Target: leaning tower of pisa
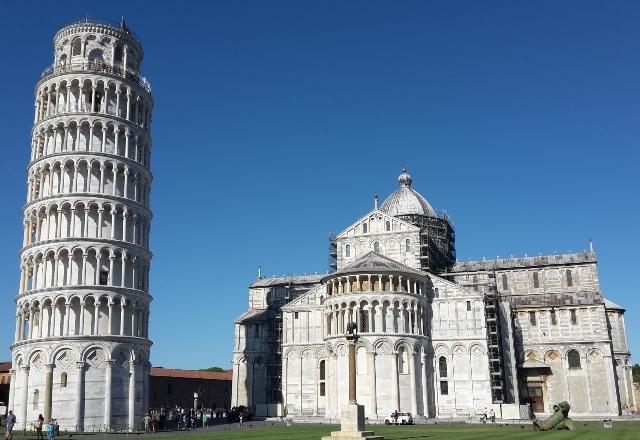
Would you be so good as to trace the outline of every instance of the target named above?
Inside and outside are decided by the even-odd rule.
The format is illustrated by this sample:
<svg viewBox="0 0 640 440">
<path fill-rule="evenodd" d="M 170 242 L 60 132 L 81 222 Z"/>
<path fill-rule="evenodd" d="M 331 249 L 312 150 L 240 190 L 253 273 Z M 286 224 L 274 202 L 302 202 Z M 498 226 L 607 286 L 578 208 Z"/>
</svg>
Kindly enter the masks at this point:
<svg viewBox="0 0 640 440">
<path fill-rule="evenodd" d="M 150 126 L 153 103 L 149 82 L 139 74 L 143 51 L 140 41 L 124 24 L 116 25 L 87 19 L 64 27 L 55 34 L 53 65 L 43 73 L 35 88 L 35 111 L 28 176 L 27 202 L 24 208 L 24 243 L 20 254 L 21 274 L 17 303 L 15 341 L 11 348 L 13 365 L 9 406 L 17 416 L 18 426 L 30 428 L 39 415 L 56 418 L 62 429 L 79 430 L 138 430 L 147 405 L 150 340 L 148 336 L 149 304 L 148 279 L 151 254 L 149 250 L 149 228 L 152 214 L 149 208 L 151 139 Z"/>
</svg>

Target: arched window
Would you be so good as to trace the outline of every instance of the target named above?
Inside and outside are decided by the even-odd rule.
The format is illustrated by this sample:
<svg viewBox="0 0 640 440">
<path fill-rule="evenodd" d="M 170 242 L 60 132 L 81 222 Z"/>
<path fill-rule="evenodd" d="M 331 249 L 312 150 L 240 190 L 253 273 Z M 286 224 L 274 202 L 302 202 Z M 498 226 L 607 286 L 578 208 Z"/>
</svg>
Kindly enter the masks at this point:
<svg viewBox="0 0 640 440">
<path fill-rule="evenodd" d="M 473 290 L 477 292 L 479 289 L 478 282 L 478 278 L 477 276 L 473 276 L 472 281 L 473 286 Z"/>
<path fill-rule="evenodd" d="M 389 221 L 386 221 L 385 227 L 386 231 L 390 231 L 391 229 L 391 225 Z"/>
<path fill-rule="evenodd" d="M 380 247 L 379 242 L 375 241 L 377 242 L 374 242 L 374 252 L 379 253 L 380 251 Z"/>
<path fill-rule="evenodd" d="M 33 395 L 33 405 L 32 409 L 35 410 L 37 410 L 39 405 L 39 390 L 37 389 L 35 389 Z"/>
<path fill-rule="evenodd" d="M 573 285 L 572 276 L 572 272 L 569 268 L 567 271 L 566 269 L 566 279 L 567 287 L 572 287 Z"/>
<path fill-rule="evenodd" d="M 439 298 L 439 290 L 436 286 L 436 288 L 434 288 L 434 296 L 435 298 Z"/>
<path fill-rule="evenodd" d="M 319 395 L 321 396 L 325 396 L 326 394 L 326 387 L 325 383 L 326 377 L 326 373 L 325 360 L 321 360 L 319 366 Z"/>
<path fill-rule="evenodd" d="M 99 49 L 95 49 L 91 50 L 88 57 L 89 61 L 94 62 L 100 63 L 105 61 L 104 60 L 103 51 Z"/>
<path fill-rule="evenodd" d="M 472 310 L 471 303 L 471 301 L 466 301 L 466 309 L 468 312 Z"/>
<path fill-rule="evenodd" d="M 365 235 L 368 231 L 368 228 L 366 223 L 364 224 L 363 225 L 363 233 L 365 233 Z"/>
<path fill-rule="evenodd" d="M 71 55 L 73 56 L 77 56 L 81 55 L 81 40 L 78 36 L 78 38 L 75 38 L 72 42 L 72 49 Z"/>
<path fill-rule="evenodd" d="M 398 351 L 398 373 L 401 374 L 407 374 L 408 372 L 408 355 L 406 350 L 404 347 L 400 347 Z"/>
<path fill-rule="evenodd" d="M 570 316 L 571 324 L 573 325 L 577 325 L 577 313 L 575 309 L 571 309 L 570 312 Z"/>
<path fill-rule="evenodd" d="M 507 276 L 506 274 L 502 274 L 502 286 L 503 290 L 507 290 L 509 289 Z"/>
<path fill-rule="evenodd" d="M 581 363 L 580 354 L 575 350 L 570 350 L 567 354 L 568 366 L 569 368 L 580 369 L 581 367 Z"/>
<path fill-rule="evenodd" d="M 533 287 L 535 288 L 539 288 L 539 274 L 538 272 L 534 272 L 533 275 Z"/>
<path fill-rule="evenodd" d="M 114 56 L 114 60 L 117 62 L 122 62 L 123 60 L 123 50 L 122 46 L 118 45 L 115 47 Z"/>
<path fill-rule="evenodd" d="M 441 356 L 438 361 L 439 374 L 441 378 L 446 378 L 447 376 L 447 362 L 446 357 L 442 356 Z"/>
<path fill-rule="evenodd" d="M 411 246 L 410 239 L 406 239 L 405 242 L 405 251 L 408 252 L 411 250 Z"/>
<path fill-rule="evenodd" d="M 360 331 L 363 332 L 367 332 L 369 331 L 368 318 L 368 311 L 363 309 L 361 309 L 359 315 L 360 313 Z"/>
<path fill-rule="evenodd" d="M 345 247 L 345 257 L 350 257 L 351 255 L 351 248 L 349 244 L 348 243 Z"/>
<path fill-rule="evenodd" d="M 68 373 L 65 372 L 61 373 L 61 380 L 60 378 L 61 383 L 61 387 L 66 387 L 67 385 L 67 374 Z"/>
</svg>

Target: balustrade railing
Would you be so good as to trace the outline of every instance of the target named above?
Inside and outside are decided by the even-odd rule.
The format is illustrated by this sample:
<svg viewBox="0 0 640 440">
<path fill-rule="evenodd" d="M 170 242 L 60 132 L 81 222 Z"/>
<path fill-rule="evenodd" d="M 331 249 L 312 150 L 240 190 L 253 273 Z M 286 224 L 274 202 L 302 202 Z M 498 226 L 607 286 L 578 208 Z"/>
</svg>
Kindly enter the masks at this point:
<svg viewBox="0 0 640 440">
<path fill-rule="evenodd" d="M 147 78 L 125 70 L 123 67 L 118 66 L 98 61 L 88 61 L 90 62 L 74 63 L 68 63 L 56 65 L 53 65 L 44 70 L 41 75 L 41 80 L 56 74 L 72 72 L 84 72 L 88 71 L 108 74 L 121 77 L 140 85 L 142 87 L 149 93 L 151 93 L 151 85 Z"/>
</svg>

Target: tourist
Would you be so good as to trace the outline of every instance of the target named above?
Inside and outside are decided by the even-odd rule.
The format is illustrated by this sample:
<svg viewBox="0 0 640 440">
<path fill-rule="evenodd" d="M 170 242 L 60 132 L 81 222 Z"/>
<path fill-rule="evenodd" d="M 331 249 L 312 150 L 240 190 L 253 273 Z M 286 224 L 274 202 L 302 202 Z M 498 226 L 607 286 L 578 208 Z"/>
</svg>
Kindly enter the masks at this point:
<svg viewBox="0 0 640 440">
<path fill-rule="evenodd" d="M 12 440 L 12 432 L 16 422 L 16 418 L 12 410 L 10 410 L 7 417 L 6 422 L 6 431 L 5 440 Z"/>
<path fill-rule="evenodd" d="M 145 432 L 149 432 L 151 418 L 149 414 L 147 413 L 144 417 L 143 419 L 144 423 L 144 428 Z"/>
<path fill-rule="evenodd" d="M 42 432 L 43 428 L 44 418 L 42 414 L 39 414 L 39 415 L 35 423 L 35 427 L 37 435 L 36 439 L 39 440 L 43 440 L 43 434 Z"/>
<path fill-rule="evenodd" d="M 492 424 L 495 424 L 495 419 L 496 417 L 495 412 L 493 408 L 491 408 L 489 412 L 490 419 Z"/>
<path fill-rule="evenodd" d="M 48 440 L 54 440 L 55 438 L 55 429 L 54 420 L 52 419 L 50 419 L 47 428 L 47 436 Z"/>
<path fill-rule="evenodd" d="M 636 415 L 637 411 L 636 406 L 632 403 L 629 407 L 629 411 L 631 415 L 631 416 L 633 419 Z"/>
<path fill-rule="evenodd" d="M 483 414 L 480 418 L 483 424 L 486 424 L 488 418 L 487 413 L 487 409 L 485 406 Z"/>
<path fill-rule="evenodd" d="M 393 415 L 392 413 L 393 422 L 394 420 L 394 425 L 397 425 L 398 423 L 399 414 L 398 410 L 394 410 Z"/>
</svg>

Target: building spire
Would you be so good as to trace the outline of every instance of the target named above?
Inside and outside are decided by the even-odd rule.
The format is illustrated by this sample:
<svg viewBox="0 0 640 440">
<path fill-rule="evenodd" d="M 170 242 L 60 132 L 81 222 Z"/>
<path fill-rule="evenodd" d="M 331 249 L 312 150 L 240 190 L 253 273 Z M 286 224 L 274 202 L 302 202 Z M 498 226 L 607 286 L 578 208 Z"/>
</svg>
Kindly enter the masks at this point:
<svg viewBox="0 0 640 440">
<path fill-rule="evenodd" d="M 589 243 L 589 252 L 592 253 L 594 252 L 593 242 L 590 236 Z"/>
<path fill-rule="evenodd" d="M 378 210 L 378 203 L 379 201 L 378 196 L 376 193 L 374 196 L 374 209 L 377 210 Z"/>
</svg>

